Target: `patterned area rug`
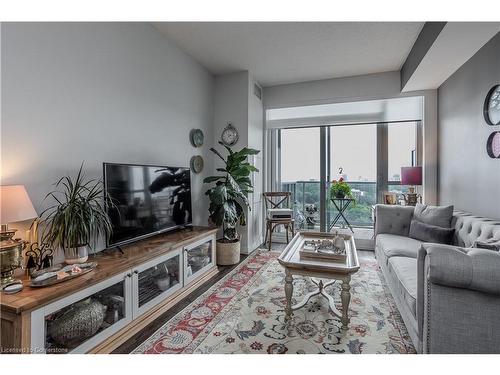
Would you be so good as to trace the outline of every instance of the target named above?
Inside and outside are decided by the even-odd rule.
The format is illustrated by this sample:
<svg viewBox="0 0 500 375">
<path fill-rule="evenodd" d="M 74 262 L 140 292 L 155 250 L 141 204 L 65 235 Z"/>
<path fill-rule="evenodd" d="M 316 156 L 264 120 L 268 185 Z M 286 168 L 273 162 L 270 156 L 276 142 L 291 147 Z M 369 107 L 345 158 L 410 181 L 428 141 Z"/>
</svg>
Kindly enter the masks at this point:
<svg viewBox="0 0 500 375">
<path fill-rule="evenodd" d="M 351 284 L 350 322 L 348 331 L 341 331 L 341 321 L 328 311 L 328 303 L 324 298 L 317 296 L 312 298 L 304 308 L 295 311 L 290 325 L 285 324 L 284 270 L 277 261 L 279 253 L 260 250 L 250 256 L 236 268 L 163 326 L 147 340 L 135 349 L 133 353 L 288 353 L 416 353 L 392 297 L 386 287 L 375 260 L 361 260 L 361 269 L 352 277 Z M 302 300 L 302 296 L 317 288 L 309 279 L 294 276 L 294 303 Z M 340 285 L 334 284 L 326 290 L 334 296 L 340 310 Z"/>
</svg>

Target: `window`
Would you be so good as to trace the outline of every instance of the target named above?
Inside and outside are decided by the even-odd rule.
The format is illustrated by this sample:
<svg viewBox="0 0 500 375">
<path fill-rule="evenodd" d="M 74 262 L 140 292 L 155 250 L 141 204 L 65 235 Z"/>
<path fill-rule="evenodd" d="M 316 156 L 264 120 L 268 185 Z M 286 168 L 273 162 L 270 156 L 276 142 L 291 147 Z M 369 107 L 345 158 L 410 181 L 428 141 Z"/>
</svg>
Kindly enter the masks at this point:
<svg viewBox="0 0 500 375">
<path fill-rule="evenodd" d="M 281 183 L 280 190 L 292 192 L 292 201 L 298 230 L 328 230 L 333 223 L 338 226 L 346 224 L 343 219 L 338 223 L 338 210 L 330 200 L 329 189 L 333 179 L 338 180 L 340 168 L 341 174 L 351 187 L 356 203 L 349 206 L 345 213 L 346 218 L 353 227 L 367 228 L 373 225 L 372 206 L 378 202 L 382 202 L 383 191 L 404 192 L 406 187 L 401 186 L 401 167 L 414 165 L 418 165 L 417 144 L 417 136 L 419 132 L 419 122 L 378 123 L 297 128 L 285 128 L 277 130 L 279 140 L 277 146 L 278 173 L 275 181 Z"/>
<path fill-rule="evenodd" d="M 394 123 L 388 124 L 388 181 L 395 182 L 401 181 L 401 167 L 412 166 L 416 161 L 416 122 L 406 122 L 404 123 Z"/>
<path fill-rule="evenodd" d="M 391 123 L 387 125 L 387 142 L 388 146 L 387 155 L 388 153 L 387 164 L 388 171 L 387 178 L 387 190 L 391 192 L 402 193 L 406 193 L 407 187 L 400 184 L 401 178 L 401 167 L 406 167 L 420 164 L 417 161 L 417 122 L 404 122 L 400 123 Z"/>
</svg>

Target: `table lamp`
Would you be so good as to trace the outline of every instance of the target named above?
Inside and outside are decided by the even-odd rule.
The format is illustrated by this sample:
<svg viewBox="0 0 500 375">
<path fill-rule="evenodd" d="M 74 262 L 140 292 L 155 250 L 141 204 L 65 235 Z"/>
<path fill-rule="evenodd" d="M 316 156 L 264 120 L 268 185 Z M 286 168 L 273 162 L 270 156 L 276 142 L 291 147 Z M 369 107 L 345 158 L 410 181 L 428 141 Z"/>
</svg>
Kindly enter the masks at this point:
<svg viewBox="0 0 500 375">
<path fill-rule="evenodd" d="M 10 223 L 23 221 L 36 218 L 38 216 L 26 191 L 24 185 L 8 185 L 6 186 L 0 186 L 0 277 L 0 288 L 20 281 L 13 278 L 14 270 L 22 265 L 22 251 L 25 246 L 25 241 L 12 239 L 17 229 L 9 229 L 8 224 Z"/>
<path fill-rule="evenodd" d="M 415 166 L 413 167 L 401 167 L 401 185 L 405 185 L 409 186 L 408 189 L 408 193 L 404 194 L 405 200 L 407 205 L 415 206 L 417 202 L 417 198 L 420 196 L 415 193 L 415 186 L 418 185 L 418 186 L 422 185 L 422 166 Z"/>
</svg>

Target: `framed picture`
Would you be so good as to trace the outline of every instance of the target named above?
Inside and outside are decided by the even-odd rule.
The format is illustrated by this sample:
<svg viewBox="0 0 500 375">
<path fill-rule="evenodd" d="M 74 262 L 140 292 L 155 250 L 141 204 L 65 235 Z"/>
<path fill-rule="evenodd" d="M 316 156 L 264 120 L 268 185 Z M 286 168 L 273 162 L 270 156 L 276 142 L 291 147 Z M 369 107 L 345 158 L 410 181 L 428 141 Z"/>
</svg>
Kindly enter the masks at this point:
<svg viewBox="0 0 500 375">
<path fill-rule="evenodd" d="M 398 203 L 397 199 L 397 195 L 396 193 L 388 192 L 384 192 L 383 194 L 384 200 L 384 204 L 392 205 L 396 205 Z"/>
</svg>

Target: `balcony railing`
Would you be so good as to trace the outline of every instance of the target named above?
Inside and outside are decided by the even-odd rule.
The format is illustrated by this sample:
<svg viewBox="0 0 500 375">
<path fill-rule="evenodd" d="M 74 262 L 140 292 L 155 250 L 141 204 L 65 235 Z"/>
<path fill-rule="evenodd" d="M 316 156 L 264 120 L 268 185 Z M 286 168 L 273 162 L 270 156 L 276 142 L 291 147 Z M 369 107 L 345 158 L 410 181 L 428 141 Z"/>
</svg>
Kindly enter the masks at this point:
<svg viewBox="0 0 500 375">
<path fill-rule="evenodd" d="M 320 189 L 320 181 L 297 181 L 282 183 L 282 191 L 291 191 L 292 195 L 293 208 L 295 212 L 296 221 L 299 228 L 306 229 L 315 230 L 319 229 Z M 351 205 L 345 213 L 346 218 L 353 226 L 360 227 L 373 227 L 372 210 L 372 206 L 377 202 L 377 186 L 375 182 L 348 182 L 351 187 L 356 203 Z M 327 225 L 329 225 L 338 212 L 329 198 L 329 193 L 330 183 L 327 184 L 327 196 L 326 207 Z M 345 224 L 341 218 L 337 224 Z"/>
</svg>

